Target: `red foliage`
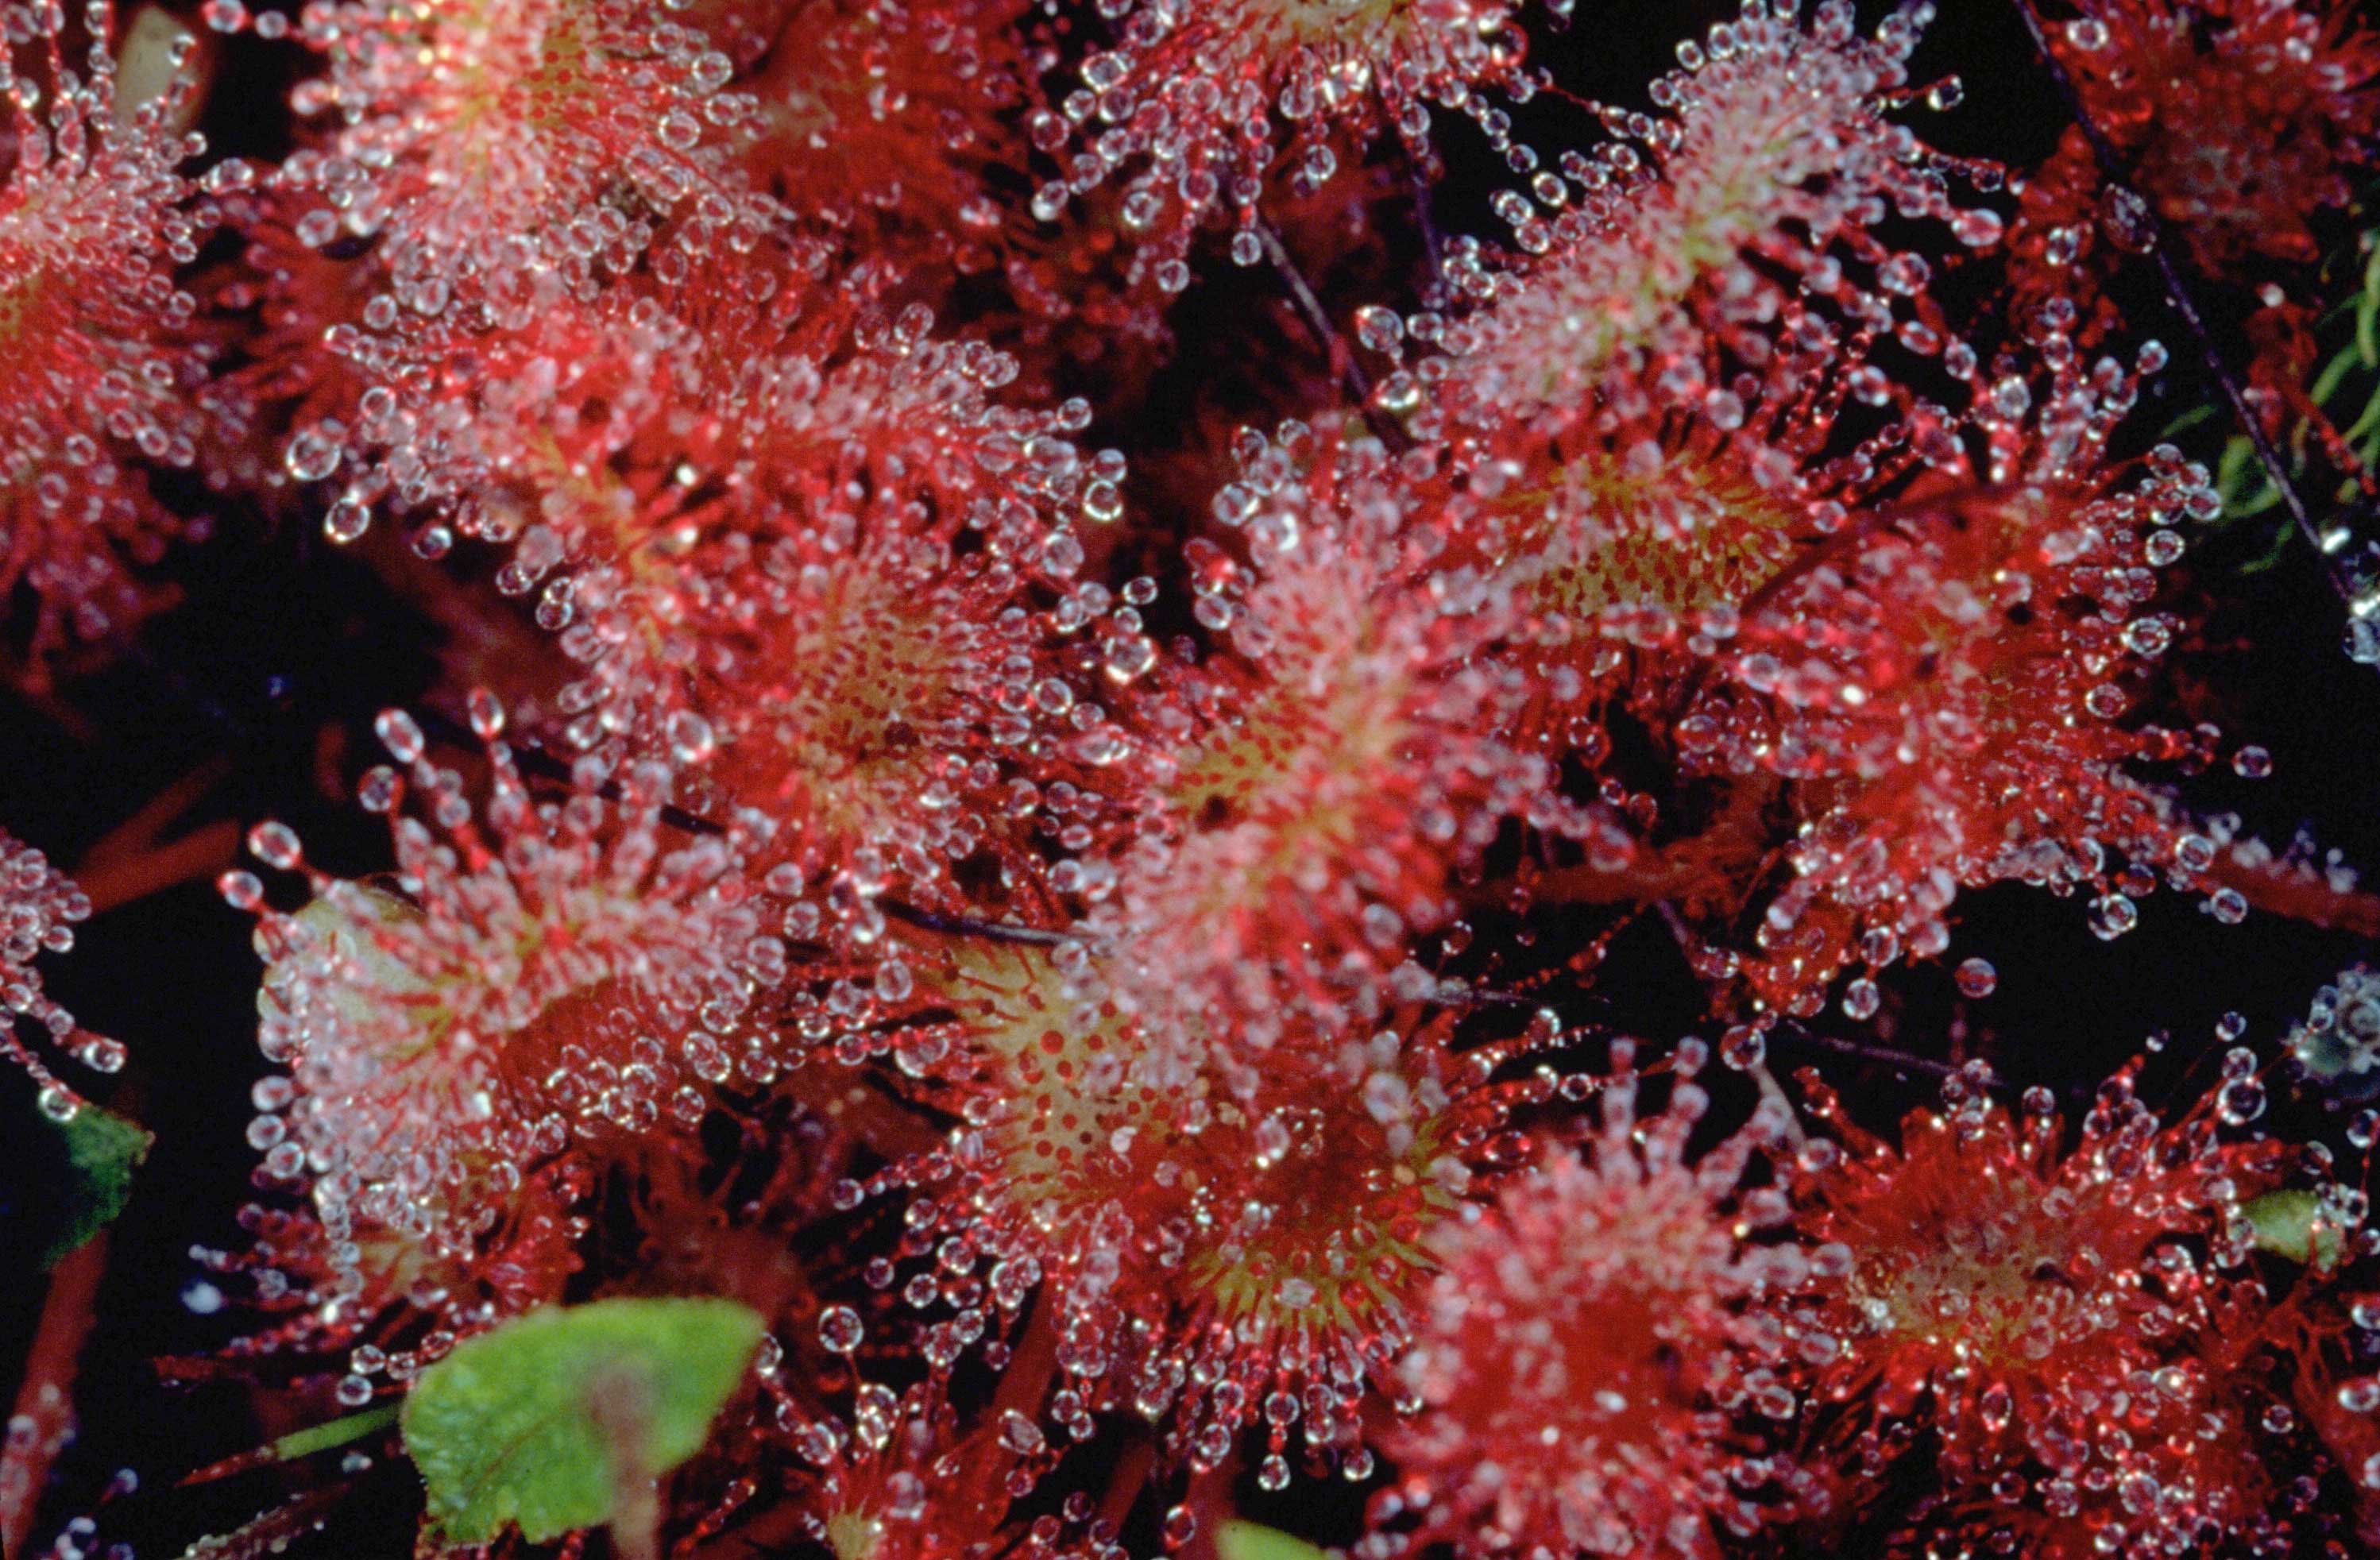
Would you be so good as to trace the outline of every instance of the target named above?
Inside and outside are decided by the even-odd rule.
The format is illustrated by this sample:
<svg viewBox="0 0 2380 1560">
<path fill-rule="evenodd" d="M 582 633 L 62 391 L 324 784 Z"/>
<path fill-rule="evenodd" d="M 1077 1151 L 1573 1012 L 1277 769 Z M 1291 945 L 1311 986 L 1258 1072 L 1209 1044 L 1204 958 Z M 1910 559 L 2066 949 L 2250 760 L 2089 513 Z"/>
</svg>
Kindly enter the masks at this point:
<svg viewBox="0 0 2380 1560">
<path fill-rule="evenodd" d="M 1859 1131 L 1823 1089 L 1815 1109 L 1841 1139 L 1805 1150 L 1795 1193 L 1818 1281 L 1775 1307 L 1818 1401 L 1837 1406 L 1804 1460 L 1841 1471 L 1835 1500 L 1857 1505 L 1863 1486 L 1925 1441 L 1946 1488 L 1929 1526 L 2043 1555 L 2145 1554 L 2205 1545 L 2289 1542 L 2346 1526 L 2322 1508 L 2288 1514 L 2276 1501 L 2282 1469 L 2322 1469 L 2332 1457 L 2296 1440 L 2298 1406 L 2320 1397 L 2339 1324 L 2313 1273 L 2278 1298 L 2251 1257 L 2275 1193 L 2292 1173 L 2286 1147 L 2235 1132 L 2265 1108 L 2252 1052 L 2232 1051 L 2223 1084 L 2201 1109 L 2167 1123 L 2137 1100 L 2129 1072 L 2103 1084 L 2072 1147 L 2046 1089 L 2028 1094 L 2020 1117 L 1992 1097 L 1987 1070 L 1972 1069 L 1948 1087 L 1944 1109 L 1909 1116 L 1894 1146 Z M 2322 1217 L 2341 1229 L 2341 1187 L 2321 1189 Z M 2317 1404 L 2313 1417 L 2334 1439 L 2344 1424 Z M 2338 1234 L 2305 1236 L 2315 1249 Z"/>
<path fill-rule="evenodd" d="M 122 99 L 105 41 L 108 9 L 94 10 L 94 67 L 86 79 L 67 68 L 62 11 L 41 6 L 10 29 L 0 80 L 9 86 L 0 138 L 0 593 L 27 586 L 38 599 L 29 638 L 12 647 L 29 681 L 45 683 L 50 660 L 75 642 L 115 635 L 165 599 L 136 571 L 157 561 L 184 525 L 153 497 L 147 467 L 189 469 L 210 440 L 208 369 L 188 332 L 197 306 L 175 283 L 174 267 L 192 261 L 204 226 L 179 167 L 205 145 L 179 129 L 191 85 L 179 78 L 145 103 Z"/>
<path fill-rule="evenodd" d="M 1400 1365 L 1408 1412 L 1379 1437 L 1402 1478 L 1374 1499 L 1373 1525 L 1396 1538 L 1369 1548 L 1384 1554 L 1442 1541 L 1463 1554 L 1524 1553 L 1714 1556 L 1721 1531 L 1748 1537 L 1763 1520 L 1756 1494 L 1774 1471 L 1725 1429 L 1730 1418 L 1789 1419 L 1795 1409 L 1780 1334 L 1759 1324 L 1753 1310 L 1772 1288 L 1791 1292 L 1806 1270 L 1794 1246 L 1746 1244 L 1747 1231 L 1777 1225 L 1786 1209 L 1774 1189 L 1739 1186 L 1747 1157 L 1778 1147 L 1784 1112 L 1768 1110 L 1696 1161 L 1686 1151 L 1706 1100 L 1682 1067 L 1673 1099 L 1661 1114 L 1637 1121 L 1627 1080 L 1606 1088 L 1600 1128 L 1507 1183 L 1484 1216 L 1443 1228 L 1434 1245 L 1444 1268 L 1431 1285 L 1414 1348 Z"/>
<path fill-rule="evenodd" d="M 24 1070 L 39 1088 L 39 1108 L 53 1119 L 68 1120 L 83 1104 L 80 1095 L 54 1073 L 42 1055 L 27 1046 L 18 1032 L 20 1022 L 39 1030 L 47 1045 L 66 1047 L 85 1066 L 103 1074 L 120 1070 L 127 1055 L 120 1043 L 83 1030 L 71 1014 L 44 993 L 35 958 L 71 950 L 75 925 L 91 913 L 89 899 L 39 852 L 0 832 L 0 1010 L 7 1020 L 0 1028 L 0 1055 Z"/>
<path fill-rule="evenodd" d="M 298 72 L 280 155 L 197 164 L 198 78 L 123 104 L 106 12 L 7 11 L 0 228 L 0 575 L 24 686 L 43 689 L 71 634 L 122 641 L 201 493 L 240 506 L 241 545 L 298 569 L 338 544 L 336 633 L 384 610 L 431 650 L 357 792 L 387 826 L 386 872 L 267 821 L 221 884 L 263 958 L 244 1249 L 200 1253 L 257 1324 L 188 1381 L 242 1378 L 273 1430 L 398 1398 L 467 1336 L 591 1296 L 728 1295 L 766 1325 L 751 1380 L 613 1547 L 703 1560 L 824 1544 L 841 1560 L 1116 1560 L 1144 1542 L 1205 1560 L 1241 1472 L 1269 1494 L 1319 1476 L 1367 1486 L 1358 1560 L 1696 1559 L 1751 1550 L 2158 1560 L 2380 1542 L 2380 1235 L 2321 1133 L 2321 1094 L 2367 1091 L 2380 1022 L 2345 976 L 2295 1039 L 2297 1098 L 2235 1049 L 2206 1103 L 2166 1119 L 2119 1073 L 2070 1129 L 2046 1089 L 2010 1107 L 1980 1061 L 2046 1052 L 1995 1021 L 1987 962 L 1936 979 L 1971 889 L 2021 883 L 2112 939 L 2156 888 L 2368 937 L 2380 912 L 2343 864 L 2262 845 L 2199 777 L 2232 738 L 2198 721 L 2208 600 L 2238 584 L 2186 540 L 2225 509 L 2209 432 L 2173 413 L 2224 398 L 2124 300 L 2157 224 L 2183 283 L 2271 291 L 2246 320 L 2266 403 L 2312 413 L 2319 250 L 2380 130 L 2380 41 L 2331 0 L 2077 0 L 2052 40 L 2089 123 L 2034 170 L 1946 154 L 1920 133 L 1959 93 L 1919 74 L 1925 3 L 1861 33 L 1848 0 L 1748 0 L 1626 107 L 1581 103 L 1593 62 L 1546 34 L 1567 12 L 1484 0 L 317 0 L 294 16 L 208 0 L 207 23 Z M 0 835 L 0 1042 L 57 1121 L 80 1108 L 51 1046 L 104 1074 L 124 1058 L 46 997 L 35 969 L 92 906 L 41 853 Z M 1872 1137 L 1814 1076 L 1799 1107 L 1765 1060 L 1781 1046 L 1951 1078 L 1943 1106 Z M 171 810 L 156 802 L 83 860 L 94 894 L 183 870 L 124 865 Z M 142 671 L 226 727 L 245 717 L 159 642 Z M 383 695 L 310 733 L 323 793 Z M 271 718 L 312 719 L 315 667 L 273 664 Z M 301 1502 L 225 1547 L 253 1560 L 318 1509 Z M 1511 176 L 1472 192 L 1448 174 L 1485 155 Z M 39 1487 L 0 1446 L 0 1495 Z"/>
</svg>

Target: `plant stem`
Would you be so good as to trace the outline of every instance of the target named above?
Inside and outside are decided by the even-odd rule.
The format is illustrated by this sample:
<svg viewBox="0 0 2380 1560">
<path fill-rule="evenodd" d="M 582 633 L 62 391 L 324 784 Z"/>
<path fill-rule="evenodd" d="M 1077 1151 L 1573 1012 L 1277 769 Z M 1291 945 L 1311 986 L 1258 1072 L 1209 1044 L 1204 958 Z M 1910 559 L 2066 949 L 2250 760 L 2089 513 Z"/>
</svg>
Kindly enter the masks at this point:
<svg viewBox="0 0 2380 1560">
<path fill-rule="evenodd" d="M 95 1320 L 97 1293 L 106 1266 L 109 1234 L 103 1229 L 59 1261 L 54 1269 L 11 1416 L 11 1424 L 23 1421 L 33 1428 L 29 1435 L 9 1434 L 0 1454 L 0 1560 L 18 1560 L 27 1541 L 52 1463 L 69 1437 L 74 1424 L 72 1388 L 80 1352 Z"/>
<path fill-rule="evenodd" d="M 1333 325 L 1310 284 L 1270 224 L 1257 216 L 1253 229 L 1297 312 L 1305 321 L 1368 428 L 1390 452 L 1401 453 L 1411 447 L 1411 439 L 1372 405 L 1372 386 L 1369 379 Z"/>
<path fill-rule="evenodd" d="M 2066 110 L 2084 138 L 2101 175 L 2110 187 L 2141 201 L 2140 221 L 2166 296 L 2195 344 L 2206 371 L 2218 386 L 2296 530 L 2309 544 L 2325 579 L 2353 613 L 2359 611 L 2355 587 L 2334 566 L 2331 554 L 2272 437 L 2249 400 L 2246 388 L 2214 339 L 2176 253 L 2168 229 L 2153 204 L 2130 185 L 2128 161 L 2093 118 L 2073 79 L 2050 44 L 2034 0 L 2010 0 Z"/>
</svg>

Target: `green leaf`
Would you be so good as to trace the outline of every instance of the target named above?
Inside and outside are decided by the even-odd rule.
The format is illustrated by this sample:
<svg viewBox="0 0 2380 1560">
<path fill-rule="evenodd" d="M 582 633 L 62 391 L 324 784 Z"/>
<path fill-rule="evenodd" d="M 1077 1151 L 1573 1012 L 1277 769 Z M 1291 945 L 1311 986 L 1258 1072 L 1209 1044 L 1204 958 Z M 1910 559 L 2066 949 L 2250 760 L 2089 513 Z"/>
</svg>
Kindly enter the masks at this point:
<svg viewBox="0 0 2380 1560">
<path fill-rule="evenodd" d="M 1272 1528 L 1239 1519 L 1226 1520 L 1217 1530 L 1216 1546 L 1220 1560 L 1324 1560 L 1325 1552 L 1310 1542 Z"/>
<path fill-rule="evenodd" d="M 2252 454 L 2252 447 L 2245 438 L 2235 437 L 2227 441 L 2218 462 L 2216 480 L 2219 489 L 2227 500 L 2227 507 L 2240 498 Z"/>
<path fill-rule="evenodd" d="M 357 1413 L 284 1435 L 272 1442 L 266 1451 L 272 1460 L 291 1460 L 346 1445 L 382 1429 L 398 1419 L 399 1405 L 391 1401 Z"/>
<path fill-rule="evenodd" d="M 55 1265 L 120 1215 L 128 1202 L 133 1174 L 153 1144 L 153 1136 L 129 1120 L 85 1101 L 67 1121 L 51 1123 L 64 1141 L 73 1178 L 57 1235 L 42 1258 L 44 1268 Z"/>
<path fill-rule="evenodd" d="M 2362 289 L 2356 300 L 2356 334 L 2358 349 L 2367 366 L 2380 367 L 2380 248 L 2375 248 L 2365 272 Z"/>
<path fill-rule="evenodd" d="M 2342 1230 L 2337 1219 L 2325 1212 L 2320 1199 L 2312 1191 L 2299 1188 L 2270 1192 L 2250 1201 L 2242 1210 L 2254 1233 L 2254 1243 L 2258 1248 L 2320 1270 L 2336 1266 L 2342 1253 Z"/>
<path fill-rule="evenodd" d="M 2279 490 L 2267 482 L 2260 484 L 2253 496 L 2245 500 L 2231 512 L 2230 517 L 2236 519 L 2252 518 L 2275 509 L 2281 502 Z M 2294 531 L 2283 526 L 2277 534 L 2277 547 L 2285 546 Z"/>
<path fill-rule="evenodd" d="M 2310 395 L 2319 404 L 2327 405 L 2349 373 L 2359 367 L 2359 357 L 2355 347 L 2344 348 L 2334 356 L 2317 375 L 2310 390 Z"/>
<path fill-rule="evenodd" d="M 430 1514 L 450 1542 L 483 1544 L 512 1523 L 532 1542 L 609 1522 L 638 1495 L 638 1482 L 672 1469 L 701 1448 L 713 1419 L 742 1380 L 765 1330 L 759 1314 L 733 1300 L 701 1299 L 617 1299 L 531 1312 L 463 1344 L 422 1374 L 403 1406 L 402 1423 L 407 1448 L 426 1483 Z"/>
<path fill-rule="evenodd" d="M 2380 385 L 2375 385 L 2374 392 L 2358 418 L 2343 432 L 2342 437 L 2351 441 L 2359 440 L 2380 426 Z"/>
</svg>

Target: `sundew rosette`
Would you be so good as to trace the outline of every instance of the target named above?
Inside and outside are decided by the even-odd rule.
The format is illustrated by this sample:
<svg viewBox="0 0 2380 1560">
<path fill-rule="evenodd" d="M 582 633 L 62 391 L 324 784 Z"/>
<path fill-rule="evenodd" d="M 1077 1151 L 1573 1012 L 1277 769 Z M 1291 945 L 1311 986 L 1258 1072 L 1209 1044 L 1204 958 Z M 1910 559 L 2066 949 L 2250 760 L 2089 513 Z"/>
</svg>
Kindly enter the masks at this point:
<svg viewBox="0 0 2380 1560">
<path fill-rule="evenodd" d="M 157 501 L 145 468 L 189 469 L 211 437 L 206 362 L 188 331 L 198 307 L 174 272 L 196 258 L 206 214 L 181 166 L 205 151 L 204 139 L 180 127 L 191 107 L 190 38 L 181 34 L 165 49 L 174 73 L 158 95 L 139 103 L 123 96 L 111 50 L 115 12 L 103 2 L 81 13 L 91 49 L 79 67 L 68 64 L 62 6 L 28 7 L 0 54 L 0 135 L 13 153 L 0 167 L 0 594 L 28 587 L 36 600 L 29 640 L 11 647 L 17 675 L 44 683 L 55 659 L 76 644 L 117 635 L 165 599 L 141 574 L 188 525 Z"/>
<path fill-rule="evenodd" d="M 1767 1307 L 1794 1350 L 1812 1403 L 1834 1406 L 1803 1421 L 1803 1462 L 1828 1473 L 1832 1522 L 1862 1521 L 1892 1461 L 1922 1438 L 1946 1493 L 1919 1523 L 1935 1539 L 2046 1556 L 2141 1555 L 2337 1541 L 2374 1498 L 2379 1393 L 2345 1379 L 2380 1312 L 2355 1284 L 2370 1243 L 2361 1191 L 2326 1179 L 2327 1152 L 2264 1134 L 2266 1089 L 2252 1052 L 2228 1052 L 2217 1085 L 2192 1108 L 2168 1119 L 2136 1096 L 2137 1063 L 2102 1083 L 2078 1124 L 2063 1119 L 2048 1089 L 2027 1090 L 2012 1108 L 1986 1067 L 1973 1063 L 1946 1082 L 1942 1106 L 1907 1115 L 1895 1137 L 1872 1136 L 1813 1080 L 1815 1113 L 1827 1131 L 1801 1154 L 1793 1181 L 1797 1230 L 1814 1245 L 1814 1282 Z M 2320 1484 L 2346 1499 L 2305 1499 Z"/>
<path fill-rule="evenodd" d="M 1133 264 L 1170 295 L 1190 285 L 1192 239 L 1209 222 L 1232 227 L 1229 255 L 1242 266 L 1263 259 L 1262 208 L 1281 191 L 1308 197 L 1357 166 L 1372 145 L 1393 140 L 1412 158 L 1431 159 L 1431 115 L 1439 109 L 1463 114 L 1511 151 L 1510 120 L 1496 100 L 1524 101 L 1534 93 L 1518 6 L 1506 0 L 1161 0 L 1113 8 L 1112 40 L 1082 60 L 1079 86 L 1030 117 L 1031 142 L 1058 166 L 1033 195 L 1033 216 L 1049 223 L 1103 185 L 1120 187 L 1119 227 L 1141 250 Z M 1568 0 L 1548 8 L 1566 16 Z"/>
<path fill-rule="evenodd" d="M 1789 1213 L 1783 1191 L 1755 1164 L 1776 1156 L 1793 1129 L 1782 1101 L 1763 1105 L 1748 1122 L 1699 1154 L 1689 1143 L 1709 1099 L 1691 1075 L 1704 1047 L 1689 1042 L 1672 1061 L 1679 1077 L 1663 1109 L 1639 1118 L 1633 1079 L 1621 1073 L 1602 1091 L 1600 1118 L 1571 1141 L 1549 1143 L 1528 1172 L 1506 1179 L 1484 1210 L 1439 1227 L 1429 1243 L 1439 1271 L 1423 1290 L 1410 1344 L 1398 1363 L 1399 1415 L 1383 1421 L 1375 1438 L 1400 1475 L 1372 1499 L 1364 1554 L 1386 1559 L 1444 1543 L 1464 1556 L 1514 1553 L 1676 1557 L 1716 1557 L 1725 1538 L 1748 1539 L 1779 1509 L 1785 1470 L 1768 1457 L 1757 1428 L 1791 1419 L 1800 1407 L 1782 1336 L 1756 1313 L 1765 1299 L 1795 1291 L 1810 1275 L 1803 1247 L 1777 1230 Z"/>
<path fill-rule="evenodd" d="M 1196 1049 L 1156 1040 L 1132 1012 L 1100 990 L 1101 971 L 1078 949 L 917 937 L 915 990 L 839 1053 L 847 1063 L 882 1058 L 906 1080 L 902 1092 L 960 1119 L 944 1149 L 894 1164 L 870 1184 L 877 1195 L 906 1191 L 919 1208 L 915 1254 L 990 1266 L 992 1291 L 1012 1316 L 1038 1284 L 1043 1296 L 1032 1325 L 1058 1333 L 1049 1415 L 1079 1435 L 1106 1409 L 1128 1409 L 1160 1427 L 1167 1445 L 1203 1469 L 1222 1465 L 1251 1424 L 1266 1430 L 1257 1474 L 1268 1489 L 1286 1485 L 1295 1459 L 1363 1479 L 1375 1465 L 1358 1433 L 1362 1408 L 1403 1339 L 1434 1263 L 1427 1243 L 1482 1186 L 1513 1167 L 1504 1130 L 1516 1107 L 1554 1096 L 1550 1073 L 1507 1078 L 1500 1068 L 1552 1043 L 1559 1025 L 1457 1054 L 1452 1013 L 1402 1011 L 1372 1029 L 1302 1030 L 1257 1068 L 1225 1033 Z M 928 1355 L 947 1367 L 972 1340 L 929 1328 Z"/>
<path fill-rule="evenodd" d="M 651 764 L 609 778 L 584 771 L 557 799 L 533 797 L 497 732 L 502 717 L 486 702 L 474 711 L 489 744 L 490 801 L 475 813 L 460 776 L 431 764 L 420 731 L 401 712 L 382 717 L 382 737 L 407 771 L 376 768 L 362 784 L 364 805 L 390 816 L 396 870 L 373 882 L 335 879 L 309 869 L 312 901 L 296 914 L 261 912 L 257 944 L 267 961 L 259 1044 L 290 1081 L 251 1131 L 270 1180 L 306 1187 L 335 1254 L 334 1290 L 364 1288 L 356 1241 L 377 1231 L 420 1249 L 433 1263 L 468 1265 L 479 1241 L 507 1224 L 525 1177 L 615 1135 L 692 1130 L 716 1084 L 772 1081 L 782 1064 L 749 1017 L 755 998 L 783 977 L 786 956 L 737 872 L 740 840 L 731 834 L 674 839 L 661 821 L 668 772 Z M 251 833 L 251 848 L 271 867 L 304 868 L 295 834 L 271 823 Z M 242 872 L 224 885 L 234 904 L 258 908 L 263 887 Z"/>
</svg>

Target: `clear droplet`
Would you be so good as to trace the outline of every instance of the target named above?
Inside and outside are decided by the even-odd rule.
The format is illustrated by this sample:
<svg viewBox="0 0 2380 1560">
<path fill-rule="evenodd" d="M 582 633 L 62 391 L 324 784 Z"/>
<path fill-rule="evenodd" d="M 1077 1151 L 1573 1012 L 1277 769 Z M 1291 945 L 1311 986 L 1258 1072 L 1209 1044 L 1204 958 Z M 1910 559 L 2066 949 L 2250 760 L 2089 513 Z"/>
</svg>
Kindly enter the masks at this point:
<svg viewBox="0 0 2380 1560">
<path fill-rule="evenodd" d="M 847 1306 L 830 1306 L 820 1314 L 819 1333 L 822 1345 L 832 1351 L 847 1356 L 856 1351 L 864 1337 L 865 1329 L 861 1319 L 856 1311 Z"/>
</svg>

